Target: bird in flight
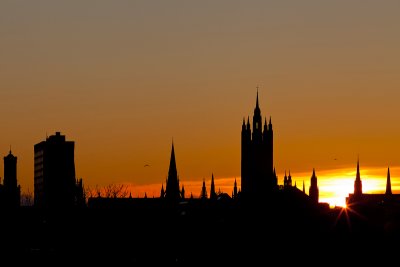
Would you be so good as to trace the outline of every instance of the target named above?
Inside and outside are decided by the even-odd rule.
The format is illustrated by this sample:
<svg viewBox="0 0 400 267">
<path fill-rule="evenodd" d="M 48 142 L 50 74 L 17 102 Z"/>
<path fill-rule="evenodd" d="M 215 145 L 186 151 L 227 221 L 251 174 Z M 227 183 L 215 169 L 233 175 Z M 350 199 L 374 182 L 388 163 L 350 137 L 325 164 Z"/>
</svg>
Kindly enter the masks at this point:
<svg viewBox="0 0 400 267">
<path fill-rule="evenodd" d="M 149 167 L 150 165 L 149 164 L 145 164 L 144 167 Z"/>
</svg>

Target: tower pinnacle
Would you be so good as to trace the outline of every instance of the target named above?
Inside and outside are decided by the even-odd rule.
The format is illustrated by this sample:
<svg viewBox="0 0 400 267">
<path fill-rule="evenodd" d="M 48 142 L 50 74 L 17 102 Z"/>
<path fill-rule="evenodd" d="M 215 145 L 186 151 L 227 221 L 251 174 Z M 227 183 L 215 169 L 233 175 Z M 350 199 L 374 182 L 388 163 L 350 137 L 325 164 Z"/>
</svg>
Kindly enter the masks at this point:
<svg viewBox="0 0 400 267">
<path fill-rule="evenodd" d="M 257 87 L 257 91 L 256 104 L 256 108 L 260 109 L 259 108 L 258 94 L 258 85 Z"/>
<path fill-rule="evenodd" d="M 361 196 L 362 194 L 362 183 L 360 175 L 359 163 L 359 159 L 358 157 L 357 164 L 357 169 L 356 178 L 354 184 L 354 195 L 357 196 Z"/>
<path fill-rule="evenodd" d="M 386 189 L 386 190 L 385 194 L 388 195 L 392 195 L 391 185 L 390 170 L 388 166 L 387 178 Z"/>
</svg>

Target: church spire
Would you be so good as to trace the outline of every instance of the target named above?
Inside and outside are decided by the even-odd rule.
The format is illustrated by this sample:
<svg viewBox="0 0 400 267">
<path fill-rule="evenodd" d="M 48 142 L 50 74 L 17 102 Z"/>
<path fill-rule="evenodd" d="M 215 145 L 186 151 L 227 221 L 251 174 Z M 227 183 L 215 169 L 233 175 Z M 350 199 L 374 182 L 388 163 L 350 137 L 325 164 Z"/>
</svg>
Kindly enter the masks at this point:
<svg viewBox="0 0 400 267">
<path fill-rule="evenodd" d="M 202 190 L 201 191 L 200 198 L 203 199 L 207 199 L 207 192 L 205 184 L 205 179 L 203 178 Z"/>
<path fill-rule="evenodd" d="M 172 140 L 172 142 L 171 155 L 169 168 L 165 195 L 166 198 L 172 200 L 177 200 L 181 198 L 180 193 L 179 182 L 176 165 L 175 155 L 174 148 L 174 144 Z"/>
<path fill-rule="evenodd" d="M 319 190 L 317 182 L 317 178 L 315 174 L 315 170 L 313 167 L 313 171 L 311 179 L 311 184 L 309 190 L 309 196 L 312 202 L 312 203 L 317 204 L 319 201 Z"/>
<path fill-rule="evenodd" d="M 390 170 L 388 166 L 387 178 L 386 189 L 386 190 L 385 194 L 388 195 L 392 195 L 391 185 Z"/>
<path fill-rule="evenodd" d="M 162 182 L 162 186 L 160 194 L 160 198 L 164 198 L 165 194 L 164 187 L 163 188 L 163 184 Z"/>
<path fill-rule="evenodd" d="M 362 195 L 362 183 L 360 175 L 359 164 L 359 158 L 357 161 L 357 169 L 356 178 L 354 184 L 354 194 L 355 196 L 359 196 Z"/>
<path fill-rule="evenodd" d="M 185 192 L 184 185 L 182 185 L 181 196 L 182 199 L 185 199 Z"/>
<path fill-rule="evenodd" d="M 217 197 L 215 190 L 214 179 L 213 173 L 212 175 L 211 186 L 210 195 L 210 199 L 215 200 Z"/>
<path fill-rule="evenodd" d="M 288 186 L 288 181 L 286 173 L 286 169 L 285 171 L 284 180 L 284 187 Z"/>
<path fill-rule="evenodd" d="M 234 185 L 233 194 L 233 198 L 237 198 L 238 191 L 237 188 L 237 183 L 236 178 L 235 176 Z"/>
<path fill-rule="evenodd" d="M 268 126 L 267 121 L 265 116 L 264 129 L 264 136 L 268 130 Z"/>
<path fill-rule="evenodd" d="M 259 109 L 259 105 L 258 94 L 258 85 L 257 87 L 257 91 L 256 104 L 256 109 Z"/>
<path fill-rule="evenodd" d="M 262 136 L 262 122 L 261 111 L 259 107 L 258 94 L 258 87 L 257 89 L 256 106 L 254 110 L 253 121 L 253 140 L 256 140 L 256 142 L 261 142 Z"/>
<path fill-rule="evenodd" d="M 172 140 L 172 145 L 170 161 L 169 171 L 169 175 L 172 174 L 177 174 L 176 162 L 175 157 L 174 148 L 174 144 Z"/>
</svg>

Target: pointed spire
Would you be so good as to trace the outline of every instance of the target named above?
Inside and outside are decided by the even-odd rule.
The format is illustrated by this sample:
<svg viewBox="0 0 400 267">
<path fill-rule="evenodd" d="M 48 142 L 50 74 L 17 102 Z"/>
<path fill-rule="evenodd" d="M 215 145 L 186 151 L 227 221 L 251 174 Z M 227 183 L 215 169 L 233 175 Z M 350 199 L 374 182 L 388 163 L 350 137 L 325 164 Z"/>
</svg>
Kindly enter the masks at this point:
<svg viewBox="0 0 400 267">
<path fill-rule="evenodd" d="M 169 173 L 173 172 L 176 173 L 177 173 L 175 156 L 174 149 L 174 144 L 172 140 L 171 156 L 170 159 Z"/>
<path fill-rule="evenodd" d="M 315 169 L 313 167 L 313 172 L 310 183 L 309 192 L 309 196 L 311 200 L 314 204 L 317 204 L 319 201 L 319 191 L 317 182 L 317 178 L 315 173 Z"/>
<path fill-rule="evenodd" d="M 386 189 L 386 190 L 385 194 L 388 195 L 392 195 L 391 185 L 390 170 L 388 166 L 387 178 Z"/>
<path fill-rule="evenodd" d="M 257 87 L 257 91 L 256 104 L 256 108 L 260 109 L 259 108 L 258 92 L 258 85 Z"/>
<path fill-rule="evenodd" d="M 302 190 L 305 195 L 305 183 L 303 179 L 303 186 Z"/>
<path fill-rule="evenodd" d="M 265 116 L 264 129 L 264 134 L 268 131 L 268 127 L 266 119 L 266 118 Z"/>
<path fill-rule="evenodd" d="M 357 171 L 356 178 L 354 184 L 354 195 L 358 196 L 357 197 L 362 195 L 362 183 L 360 175 L 359 162 L 359 158 L 358 156 L 357 165 Z"/>
<path fill-rule="evenodd" d="M 182 185 L 181 196 L 182 199 L 185 199 L 185 192 L 184 185 Z"/>
<path fill-rule="evenodd" d="M 271 116 L 270 117 L 268 127 L 267 127 L 269 131 L 272 131 L 272 127 Z"/>
<path fill-rule="evenodd" d="M 295 181 L 295 183 L 294 187 L 297 188 L 297 181 Z"/>
<path fill-rule="evenodd" d="M 237 187 L 237 183 L 236 178 L 235 176 L 234 185 L 232 196 L 234 198 L 236 198 L 238 193 Z"/>
<path fill-rule="evenodd" d="M 205 179 L 203 178 L 202 190 L 201 191 L 200 198 L 202 199 L 206 199 L 207 197 L 207 192 L 205 184 Z"/>
<path fill-rule="evenodd" d="M 174 200 L 178 200 L 180 197 L 179 179 L 178 177 L 176 163 L 174 148 L 174 143 L 172 140 L 171 155 L 170 162 L 167 181 L 166 184 L 165 196 L 167 199 Z"/>
<path fill-rule="evenodd" d="M 160 198 L 164 198 L 165 194 L 164 187 L 163 188 L 163 184 L 162 182 L 162 186 L 160 194 Z"/>
<path fill-rule="evenodd" d="M 215 191 L 214 177 L 212 172 L 211 188 L 210 193 L 210 199 L 216 199 L 217 195 Z"/>
<path fill-rule="evenodd" d="M 286 173 L 286 170 L 285 170 L 284 183 L 285 188 L 287 185 L 288 187 L 288 181 Z"/>
</svg>

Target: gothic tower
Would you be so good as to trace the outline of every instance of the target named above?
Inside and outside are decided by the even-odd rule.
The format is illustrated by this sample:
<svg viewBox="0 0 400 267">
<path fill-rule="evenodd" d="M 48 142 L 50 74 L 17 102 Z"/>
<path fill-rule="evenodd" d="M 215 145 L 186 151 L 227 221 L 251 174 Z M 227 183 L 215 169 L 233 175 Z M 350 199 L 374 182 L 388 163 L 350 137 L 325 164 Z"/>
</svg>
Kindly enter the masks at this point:
<svg viewBox="0 0 400 267">
<path fill-rule="evenodd" d="M 14 156 L 10 150 L 8 155 L 4 158 L 4 192 L 5 202 L 4 204 L 8 207 L 16 207 L 20 206 L 20 187 L 17 183 L 17 157 Z"/>
<path fill-rule="evenodd" d="M 311 179 L 311 184 L 309 190 L 309 196 L 314 204 L 318 204 L 319 200 L 319 191 L 317 183 L 317 178 L 315 174 L 315 169 L 313 169 L 313 173 Z"/>
<path fill-rule="evenodd" d="M 241 194 L 246 198 L 254 198 L 265 197 L 270 192 L 277 187 L 277 182 L 274 175 L 273 164 L 273 134 L 271 118 L 268 125 L 265 117 L 264 126 L 262 128 L 262 120 L 261 111 L 259 105 L 258 91 L 257 90 L 256 105 L 255 110 L 254 108 L 252 131 L 249 118 L 247 120 L 247 125 L 243 119 L 241 138 Z"/>
<path fill-rule="evenodd" d="M 167 181 L 166 185 L 165 198 L 169 200 L 178 200 L 181 198 L 179 182 L 176 165 L 174 149 L 174 144 L 172 143 L 171 155 Z"/>
</svg>

